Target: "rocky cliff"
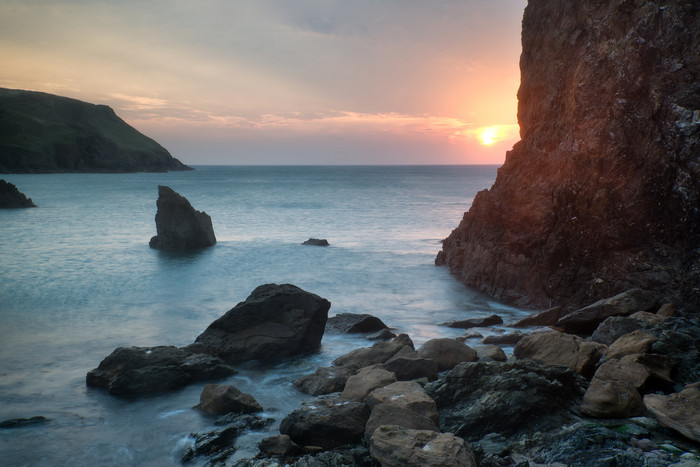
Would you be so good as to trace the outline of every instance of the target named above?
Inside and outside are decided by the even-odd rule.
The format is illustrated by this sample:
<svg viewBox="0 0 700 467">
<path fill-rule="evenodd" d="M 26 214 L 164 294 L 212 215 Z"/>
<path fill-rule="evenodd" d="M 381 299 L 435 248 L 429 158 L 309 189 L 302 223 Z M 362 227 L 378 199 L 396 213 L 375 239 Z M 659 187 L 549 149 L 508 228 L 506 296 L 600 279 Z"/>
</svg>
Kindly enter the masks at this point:
<svg viewBox="0 0 700 467">
<path fill-rule="evenodd" d="M 191 170 L 186 166 L 171 156 L 167 150 L 126 123 L 108 106 L 91 104 L 68 98 L 44 93 L 0 88 L 0 173 L 100 172 L 119 172 Z"/>
<path fill-rule="evenodd" d="M 635 286 L 651 290 L 684 303 L 700 303 L 700 2 L 671 0 L 588 0 L 580 2 L 565 0 L 529 0 L 522 23 L 521 85 L 518 92 L 518 117 L 521 139 L 508 154 L 491 189 L 480 192 L 459 225 L 445 241 L 435 263 L 444 264 L 464 283 L 502 300 L 523 306 L 538 307 L 560 304 L 575 307 Z"/>
</svg>

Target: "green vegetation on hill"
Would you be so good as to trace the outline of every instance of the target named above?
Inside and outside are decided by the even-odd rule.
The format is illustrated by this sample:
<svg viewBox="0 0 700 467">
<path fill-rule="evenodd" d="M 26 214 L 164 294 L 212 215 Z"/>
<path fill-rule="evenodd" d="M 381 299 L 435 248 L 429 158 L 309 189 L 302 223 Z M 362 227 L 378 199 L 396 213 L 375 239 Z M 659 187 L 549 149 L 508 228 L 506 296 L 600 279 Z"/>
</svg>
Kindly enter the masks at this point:
<svg viewBox="0 0 700 467">
<path fill-rule="evenodd" d="M 101 172 L 123 172 L 192 170 L 169 154 L 167 150 L 126 123 L 109 106 L 92 104 L 69 98 L 38 92 L 0 88 L 0 173 Z"/>
</svg>

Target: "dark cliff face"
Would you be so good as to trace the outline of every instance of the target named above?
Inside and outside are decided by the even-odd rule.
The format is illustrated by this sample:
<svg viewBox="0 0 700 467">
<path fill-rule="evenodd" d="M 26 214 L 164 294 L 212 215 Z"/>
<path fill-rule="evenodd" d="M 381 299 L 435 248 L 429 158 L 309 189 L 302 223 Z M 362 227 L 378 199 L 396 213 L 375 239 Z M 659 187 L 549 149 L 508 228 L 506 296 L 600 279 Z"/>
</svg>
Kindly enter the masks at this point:
<svg viewBox="0 0 700 467">
<path fill-rule="evenodd" d="M 608 1 L 530 0 L 524 13 L 518 115 L 522 138 L 508 154 L 492 188 L 479 193 L 458 227 L 447 238 L 435 262 L 446 265 L 462 281 L 500 299 L 523 306 L 540 307 L 559 304 L 575 307 L 638 285 L 686 303 L 700 304 L 700 213 L 700 3 L 693 1 Z"/>
<path fill-rule="evenodd" d="M 44 93 L 0 88 L 0 172 L 5 173 L 92 172 L 121 172 L 191 170 L 172 156 L 169 152 L 155 141 L 143 135 L 125 122 L 108 106 L 91 104 L 68 98 Z"/>
</svg>

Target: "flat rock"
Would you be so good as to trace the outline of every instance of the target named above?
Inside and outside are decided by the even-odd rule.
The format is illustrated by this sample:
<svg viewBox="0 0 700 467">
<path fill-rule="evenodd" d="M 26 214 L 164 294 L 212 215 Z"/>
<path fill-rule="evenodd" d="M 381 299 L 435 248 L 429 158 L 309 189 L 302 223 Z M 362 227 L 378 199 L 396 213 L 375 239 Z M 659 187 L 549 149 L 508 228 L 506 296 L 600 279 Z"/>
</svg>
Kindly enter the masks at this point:
<svg viewBox="0 0 700 467">
<path fill-rule="evenodd" d="M 193 208 L 187 199 L 174 191 L 170 187 L 159 185 L 158 189 L 157 212 L 155 218 L 157 235 L 151 238 L 149 245 L 152 248 L 164 250 L 184 250 L 202 248 L 217 244 L 210 216 Z"/>
<path fill-rule="evenodd" d="M 477 467 L 472 448 L 464 440 L 449 433 L 440 433 L 429 430 L 419 430 L 407 429 L 394 425 L 385 425 L 377 428 L 371 437 L 370 444 L 370 455 L 383 466 L 427 467 Z"/>
<path fill-rule="evenodd" d="M 458 364 L 464 362 L 477 361 L 477 352 L 473 349 L 461 342 L 455 339 L 443 338 L 437 338 L 426 341 L 417 351 L 420 356 L 431 359 L 437 362 L 439 371 L 449 370 Z"/>
<path fill-rule="evenodd" d="M 516 330 L 515 332 L 503 334 L 504 335 L 492 335 L 485 337 L 482 341 L 483 344 L 513 345 L 517 344 L 520 340 L 527 335 L 523 333 Z"/>
<path fill-rule="evenodd" d="M 314 400 L 305 404 L 285 417 L 280 424 L 280 432 L 287 435 L 297 444 L 301 446 L 319 446 L 323 448 L 330 449 L 348 444 L 355 444 L 361 441 L 370 412 L 367 406 L 361 402 L 351 401 L 345 399 L 333 398 Z"/>
<path fill-rule="evenodd" d="M 375 365 L 361 369 L 357 374 L 349 377 L 340 397 L 344 399 L 355 401 L 363 401 L 369 393 L 378 388 L 391 384 L 397 380 L 395 374 L 379 366 Z"/>
<path fill-rule="evenodd" d="M 327 319 L 326 329 L 344 333 L 374 333 L 388 328 L 380 319 L 374 316 L 367 314 L 341 313 Z"/>
<path fill-rule="evenodd" d="M 643 400 L 645 406 L 657 419 L 661 424 L 674 430 L 697 443 L 700 442 L 700 389 L 696 386 L 694 387 L 689 387 L 678 393 L 671 394 L 667 396 L 652 394 L 646 395 Z"/>
<path fill-rule="evenodd" d="M 27 198 L 25 194 L 21 193 L 15 185 L 4 180 L 0 180 L 0 209 L 12 209 L 36 207 L 31 198 Z"/>
<path fill-rule="evenodd" d="M 628 316 L 638 311 L 649 311 L 657 306 L 657 297 L 655 293 L 635 288 L 609 298 L 602 299 L 592 304 L 568 314 L 559 319 L 553 327 L 566 333 L 579 334 L 590 334 L 607 318 L 613 316 Z"/>
<path fill-rule="evenodd" d="M 359 368 L 371 365 L 384 363 L 392 357 L 404 347 L 407 345 L 414 349 L 413 343 L 409 336 L 405 334 L 401 334 L 394 339 L 388 342 L 384 341 L 375 343 L 371 347 L 356 349 L 341 356 L 334 360 L 333 364 L 337 366 L 344 366 L 353 365 Z"/>
<path fill-rule="evenodd" d="M 231 385 L 215 384 L 206 384 L 200 396 L 200 403 L 195 408 L 212 415 L 223 415 L 229 413 L 247 414 L 263 411 L 262 407 L 252 395 L 242 392 L 236 387 Z"/>
<path fill-rule="evenodd" d="M 610 345 L 607 352 L 607 356 L 609 359 L 622 357 L 626 355 L 635 354 L 641 354 L 649 351 L 652 345 L 657 339 L 657 337 L 649 333 L 642 330 L 637 330 L 621 336 Z"/>
<path fill-rule="evenodd" d="M 500 316 L 494 314 L 486 317 L 478 318 L 473 318 L 464 320 L 452 321 L 441 324 L 452 328 L 467 329 L 475 327 L 484 327 L 501 324 L 504 322 Z"/>
<path fill-rule="evenodd" d="M 550 326 L 556 323 L 565 313 L 565 309 L 561 306 L 557 306 L 534 314 L 522 319 L 511 325 L 511 327 L 522 328 L 520 327 L 541 326 Z"/>
<path fill-rule="evenodd" d="M 303 242 L 302 245 L 319 246 L 329 246 L 329 242 L 325 239 L 309 238 L 309 239 Z"/>
<path fill-rule="evenodd" d="M 569 367 L 577 373 L 588 377 L 592 376 L 595 366 L 605 352 L 605 345 L 586 341 L 574 335 L 551 331 L 533 333 L 520 340 L 514 349 L 513 353 L 517 359 L 530 359 L 548 365 L 563 365 Z"/>
<path fill-rule="evenodd" d="M 293 384 L 299 390 L 304 393 L 315 396 L 338 392 L 343 390 L 349 377 L 357 373 L 358 368 L 354 366 L 333 366 L 331 367 L 320 367 L 312 374 L 302 376 L 294 380 Z"/>
<path fill-rule="evenodd" d="M 329 309 L 331 305 L 329 301 L 290 284 L 266 284 L 256 288 L 245 301 L 240 303 L 209 325 L 207 329 L 197 337 L 193 348 L 219 357 L 228 362 L 238 362 L 250 360 L 258 360 L 266 362 L 276 362 L 283 358 L 317 351 L 320 347 Z"/>
</svg>

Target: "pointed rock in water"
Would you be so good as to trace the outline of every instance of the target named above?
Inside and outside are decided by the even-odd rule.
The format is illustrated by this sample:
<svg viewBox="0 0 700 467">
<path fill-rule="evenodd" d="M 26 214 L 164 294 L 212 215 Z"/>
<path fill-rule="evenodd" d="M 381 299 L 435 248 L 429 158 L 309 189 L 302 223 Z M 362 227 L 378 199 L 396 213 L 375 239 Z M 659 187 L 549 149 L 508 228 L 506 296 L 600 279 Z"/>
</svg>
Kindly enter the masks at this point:
<svg viewBox="0 0 700 467">
<path fill-rule="evenodd" d="M 36 207 L 32 200 L 18 190 L 15 185 L 4 180 L 0 180 L 0 209 L 8 209 L 23 208 Z"/>
<path fill-rule="evenodd" d="M 187 199 L 177 193 L 169 187 L 158 185 L 157 212 L 155 218 L 157 235 L 151 238 L 149 245 L 152 248 L 164 250 L 184 250 L 200 248 L 215 245 L 216 240 L 210 216 L 193 208 Z"/>
<path fill-rule="evenodd" d="M 256 288 L 245 301 L 238 304 L 221 317 L 213 322 L 209 326 L 190 347 L 194 350 L 217 356 L 228 362 L 239 362 L 251 360 L 258 360 L 266 362 L 276 362 L 283 358 L 295 355 L 314 352 L 319 349 L 326 325 L 328 311 L 331 305 L 329 301 L 290 284 L 266 284 Z"/>
</svg>

